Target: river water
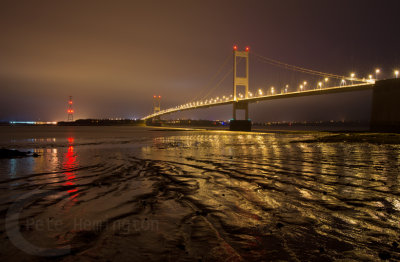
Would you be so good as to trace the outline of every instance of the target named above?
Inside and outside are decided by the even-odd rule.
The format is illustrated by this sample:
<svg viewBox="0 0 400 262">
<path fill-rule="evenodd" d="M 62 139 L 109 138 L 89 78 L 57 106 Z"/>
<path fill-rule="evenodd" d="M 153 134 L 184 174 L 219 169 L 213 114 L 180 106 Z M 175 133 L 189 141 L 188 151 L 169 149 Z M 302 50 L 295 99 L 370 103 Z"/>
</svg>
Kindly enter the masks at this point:
<svg viewBox="0 0 400 262">
<path fill-rule="evenodd" d="M 44 260 L 56 257 L 62 261 L 253 261 L 377 260 L 381 258 L 400 259 L 400 193 L 399 186 L 400 146 L 391 144 L 298 142 L 327 135 L 317 132 L 238 133 L 219 130 L 182 130 L 140 127 L 0 127 L 0 147 L 36 152 L 41 156 L 12 159 L 0 159 L 0 238 L 0 260 Z"/>
</svg>

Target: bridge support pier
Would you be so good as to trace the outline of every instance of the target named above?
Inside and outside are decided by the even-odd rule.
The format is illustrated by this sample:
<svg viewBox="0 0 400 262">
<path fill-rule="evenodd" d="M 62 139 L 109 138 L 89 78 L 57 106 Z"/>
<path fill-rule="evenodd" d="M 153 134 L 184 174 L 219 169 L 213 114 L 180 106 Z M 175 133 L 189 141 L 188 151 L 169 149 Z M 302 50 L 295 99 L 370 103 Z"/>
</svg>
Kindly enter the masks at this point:
<svg viewBox="0 0 400 262">
<path fill-rule="evenodd" d="M 230 122 L 230 131 L 251 131 L 251 120 L 249 120 L 248 107 L 248 103 L 246 102 L 241 101 L 233 103 L 233 118 Z M 243 120 L 237 120 L 237 110 L 244 110 L 245 112 L 245 119 Z"/>
<path fill-rule="evenodd" d="M 145 121 L 145 125 L 148 126 L 162 126 L 162 122 L 160 118 L 159 117 L 155 117 L 150 119 L 149 119 Z"/>
<path fill-rule="evenodd" d="M 250 120 L 231 120 L 229 130 L 232 131 L 251 131 L 251 126 L 252 124 Z"/>
<path fill-rule="evenodd" d="M 400 79 L 388 79 L 386 80 L 377 81 L 373 87 L 372 104 L 371 114 L 370 129 L 371 131 L 386 132 L 400 132 L 400 105 L 399 101 L 400 95 Z"/>
</svg>

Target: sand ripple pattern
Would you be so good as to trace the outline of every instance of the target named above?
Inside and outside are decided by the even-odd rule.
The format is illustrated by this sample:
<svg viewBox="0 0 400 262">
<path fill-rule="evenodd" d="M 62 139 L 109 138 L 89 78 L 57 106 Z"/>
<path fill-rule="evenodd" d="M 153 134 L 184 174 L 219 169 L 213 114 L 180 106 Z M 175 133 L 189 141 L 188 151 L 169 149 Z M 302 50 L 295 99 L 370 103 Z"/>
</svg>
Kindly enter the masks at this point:
<svg viewBox="0 0 400 262">
<path fill-rule="evenodd" d="M 380 145 L 365 143 L 290 143 L 299 138 L 294 135 L 282 134 L 215 134 L 210 132 L 163 136 L 159 134 L 138 150 L 111 148 L 102 155 L 96 150 L 80 151 L 78 146 L 71 155 L 81 159 L 68 166 L 68 156 L 60 157 L 59 169 L 55 172 L 37 173 L 0 180 L 1 189 L 11 189 L 18 195 L 38 187 L 55 193 L 47 198 L 33 203 L 23 212 L 23 219 L 52 219 L 63 222 L 59 229 L 43 231 L 39 237 L 35 228 L 22 227 L 27 238 L 55 245 L 71 245 L 73 253 L 60 259 L 67 261 L 106 260 L 123 261 L 133 257 L 138 261 L 191 261 L 195 260 L 216 261 L 269 261 L 282 260 L 291 261 L 338 260 L 376 260 L 385 256 L 395 260 L 399 260 L 400 195 L 398 178 L 400 157 L 399 145 Z M 1 204 L 2 218 L 15 198 L 3 193 Z M 2 250 L 16 250 L 9 245 L 3 244 Z M 6 237 L 2 227 L 2 236 Z M 27 255 L 19 254 L 23 259 Z"/>
</svg>

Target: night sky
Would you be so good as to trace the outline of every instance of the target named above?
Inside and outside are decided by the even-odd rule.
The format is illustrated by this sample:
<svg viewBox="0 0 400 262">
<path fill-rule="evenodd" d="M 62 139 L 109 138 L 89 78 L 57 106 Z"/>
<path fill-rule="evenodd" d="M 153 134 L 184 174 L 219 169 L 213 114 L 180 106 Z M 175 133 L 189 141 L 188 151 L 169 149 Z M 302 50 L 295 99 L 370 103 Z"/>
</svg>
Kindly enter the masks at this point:
<svg viewBox="0 0 400 262">
<path fill-rule="evenodd" d="M 299 66 L 330 73 L 345 75 L 355 72 L 359 77 L 365 77 L 379 67 L 382 71 L 378 78 L 392 78 L 394 68 L 400 68 L 400 47 L 399 24 L 400 0 L 362 1 L 351 0 L 267 1 L 193 1 L 31 1 L 0 1 L 0 120 L 32 120 L 55 121 L 66 120 L 67 99 L 71 94 L 74 98 L 75 118 L 129 118 L 142 117 L 152 111 L 152 98 L 154 94 L 161 95 L 163 108 L 188 102 L 203 95 L 202 90 L 211 89 L 232 66 L 232 45 L 237 44 L 240 49 L 250 45 L 251 52 Z M 274 121 L 284 120 L 367 119 L 370 100 L 370 92 L 308 98 L 288 99 L 252 105 L 251 118 L 255 120 Z M 319 80 L 308 76 L 273 68 L 250 56 L 250 89 L 254 91 L 261 87 L 266 90 L 271 86 L 282 86 L 289 83 L 292 88 L 305 79 L 311 83 Z M 231 115 L 231 106 L 217 109 L 181 114 L 187 118 L 229 119 Z M 214 97 L 229 94 L 232 88 L 232 75 L 209 95 Z M 226 59 L 230 59 L 223 68 L 220 74 L 213 78 Z"/>
</svg>

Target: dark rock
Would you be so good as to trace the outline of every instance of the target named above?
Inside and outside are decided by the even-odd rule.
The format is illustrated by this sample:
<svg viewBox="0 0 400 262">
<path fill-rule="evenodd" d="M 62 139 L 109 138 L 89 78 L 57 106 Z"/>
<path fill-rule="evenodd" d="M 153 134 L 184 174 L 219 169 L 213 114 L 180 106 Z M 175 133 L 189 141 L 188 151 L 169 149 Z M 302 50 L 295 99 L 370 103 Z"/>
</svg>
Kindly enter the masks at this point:
<svg viewBox="0 0 400 262">
<path fill-rule="evenodd" d="M 177 247 L 182 250 L 185 250 L 185 245 L 182 244 L 178 244 Z"/>
<path fill-rule="evenodd" d="M 199 216 L 199 215 L 206 216 L 208 213 L 208 211 L 204 210 L 202 211 L 196 211 L 195 214 Z"/>
<path fill-rule="evenodd" d="M 78 242 L 87 243 L 91 241 L 93 241 L 98 237 L 98 233 L 94 231 L 84 230 L 80 231 L 78 231 L 74 237 L 73 236 L 72 242 Z"/>
<path fill-rule="evenodd" d="M 283 227 L 284 225 L 282 223 L 278 222 L 276 225 L 277 228 L 279 229 Z"/>
<path fill-rule="evenodd" d="M 28 153 L 27 152 L 23 152 L 18 150 L 14 150 L 6 149 L 2 148 L 1 150 L 0 148 L 0 158 L 12 158 L 23 157 L 27 157 L 28 155 Z"/>
<path fill-rule="evenodd" d="M 41 156 L 36 153 L 31 154 L 31 152 L 29 151 L 25 152 L 17 150 L 14 150 L 2 148 L 0 150 L 0 158 L 14 158 L 27 157 L 31 156 L 36 157 L 38 157 Z"/>
<path fill-rule="evenodd" d="M 400 245 L 398 243 L 394 241 L 392 244 L 393 249 L 394 248 L 396 248 Z"/>
<path fill-rule="evenodd" d="M 387 260 L 391 258 L 391 257 L 390 253 L 389 253 L 385 251 L 380 251 L 382 252 L 379 252 L 378 256 L 383 260 Z"/>
</svg>

